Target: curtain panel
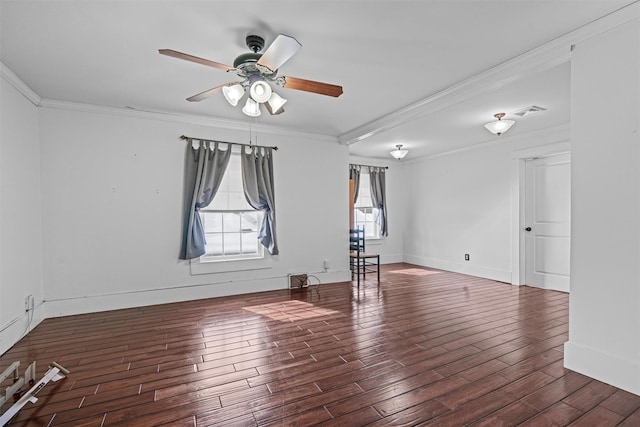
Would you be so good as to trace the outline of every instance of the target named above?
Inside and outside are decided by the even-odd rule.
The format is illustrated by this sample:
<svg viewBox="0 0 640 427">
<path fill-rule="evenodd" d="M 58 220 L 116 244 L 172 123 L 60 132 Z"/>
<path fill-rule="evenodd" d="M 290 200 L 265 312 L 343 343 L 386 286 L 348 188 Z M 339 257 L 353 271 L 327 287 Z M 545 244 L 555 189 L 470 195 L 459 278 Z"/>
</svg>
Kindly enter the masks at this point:
<svg viewBox="0 0 640 427">
<path fill-rule="evenodd" d="M 373 204 L 378 210 L 378 216 L 376 219 L 377 224 L 378 224 L 381 236 L 388 236 L 387 219 L 386 194 L 386 169 L 383 167 L 369 167 L 370 186 L 371 196 Z"/>
<path fill-rule="evenodd" d="M 354 181 L 354 187 L 353 202 L 354 206 L 357 201 L 359 193 L 360 175 L 361 167 L 360 165 L 350 164 L 349 167 L 349 179 Z"/>
<path fill-rule="evenodd" d="M 179 259 L 187 260 L 200 257 L 205 254 L 205 238 L 204 231 L 199 213 L 200 209 L 209 205 L 213 199 L 219 187 L 229 162 L 231 151 L 231 146 L 226 144 L 226 150 L 221 150 L 218 142 L 200 141 L 198 148 L 194 147 L 192 139 L 188 137 L 186 146 L 185 165 L 185 190 L 182 245 L 180 250 Z"/>
<path fill-rule="evenodd" d="M 242 146 L 241 155 L 241 163 L 244 192 L 246 198 L 248 202 L 253 208 L 264 212 L 263 219 L 258 235 L 258 239 L 271 255 L 277 255 L 279 252 L 277 243 L 276 232 L 275 198 L 274 193 L 273 166 L 273 155 L 272 148 L 268 147 L 257 147 L 253 146 L 247 151 L 247 147 Z"/>
</svg>

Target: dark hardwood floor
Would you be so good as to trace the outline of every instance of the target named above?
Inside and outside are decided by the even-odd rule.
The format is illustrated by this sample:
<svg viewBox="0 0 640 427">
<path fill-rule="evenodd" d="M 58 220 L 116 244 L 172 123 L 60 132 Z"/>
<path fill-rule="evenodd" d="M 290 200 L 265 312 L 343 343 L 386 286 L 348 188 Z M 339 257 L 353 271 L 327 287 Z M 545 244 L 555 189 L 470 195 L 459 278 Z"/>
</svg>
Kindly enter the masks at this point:
<svg viewBox="0 0 640 427">
<path fill-rule="evenodd" d="M 326 284 L 315 290 L 278 291 L 48 319 L 0 358 L 1 370 L 17 360 L 24 366 L 36 359 L 39 379 L 53 360 L 70 370 L 67 379 L 45 386 L 36 404 L 27 404 L 10 426 L 156 426 L 260 425 L 379 426 L 385 425 L 484 426 L 517 425 L 640 426 L 640 397 L 563 368 L 563 344 L 568 338 L 568 295 L 403 264 L 382 265 L 382 280 L 378 287 L 373 274 L 357 289 L 354 283 Z"/>
</svg>

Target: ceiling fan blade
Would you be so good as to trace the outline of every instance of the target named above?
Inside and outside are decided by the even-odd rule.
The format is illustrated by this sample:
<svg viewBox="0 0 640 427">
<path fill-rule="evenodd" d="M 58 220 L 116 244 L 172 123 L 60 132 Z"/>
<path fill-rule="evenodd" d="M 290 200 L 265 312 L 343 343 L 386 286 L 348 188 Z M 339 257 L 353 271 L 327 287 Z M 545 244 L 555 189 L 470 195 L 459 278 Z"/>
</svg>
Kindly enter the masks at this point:
<svg viewBox="0 0 640 427">
<path fill-rule="evenodd" d="M 187 97 L 187 101 L 193 102 L 197 102 L 202 100 L 215 94 L 221 91 L 222 87 L 234 84 L 237 82 L 230 82 L 215 87 L 192 96 L 188 98 Z"/>
<path fill-rule="evenodd" d="M 219 69 L 225 71 L 231 71 L 236 69 L 232 67 L 224 64 L 223 64 L 191 55 L 187 54 L 177 51 L 169 49 L 160 49 L 159 52 L 161 54 L 197 63 L 207 66 Z"/>
<path fill-rule="evenodd" d="M 285 82 L 283 86 L 286 88 L 300 90 L 329 96 L 338 97 L 344 92 L 341 86 L 331 84 L 291 77 L 284 77 Z"/>
<path fill-rule="evenodd" d="M 268 68 L 271 72 L 275 72 L 278 69 L 295 54 L 302 46 L 295 38 L 281 34 L 279 34 L 273 42 L 262 55 L 257 64 L 257 65 Z"/>
</svg>

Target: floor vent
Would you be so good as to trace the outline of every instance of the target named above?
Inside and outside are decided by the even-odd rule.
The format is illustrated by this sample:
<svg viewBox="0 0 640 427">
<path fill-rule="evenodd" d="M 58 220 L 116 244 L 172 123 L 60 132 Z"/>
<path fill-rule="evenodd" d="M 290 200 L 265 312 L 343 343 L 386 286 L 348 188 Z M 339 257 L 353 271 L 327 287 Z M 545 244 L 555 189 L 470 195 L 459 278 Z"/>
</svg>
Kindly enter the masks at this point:
<svg viewBox="0 0 640 427">
<path fill-rule="evenodd" d="M 308 282 L 308 275 L 305 273 L 299 273 L 297 274 L 290 274 L 289 277 L 289 284 L 290 288 L 299 288 L 308 287 L 309 283 Z"/>
<path fill-rule="evenodd" d="M 532 106 L 526 107 L 511 114 L 518 116 L 523 117 L 527 115 L 539 112 L 546 111 L 546 109 L 542 107 L 536 106 Z"/>
</svg>

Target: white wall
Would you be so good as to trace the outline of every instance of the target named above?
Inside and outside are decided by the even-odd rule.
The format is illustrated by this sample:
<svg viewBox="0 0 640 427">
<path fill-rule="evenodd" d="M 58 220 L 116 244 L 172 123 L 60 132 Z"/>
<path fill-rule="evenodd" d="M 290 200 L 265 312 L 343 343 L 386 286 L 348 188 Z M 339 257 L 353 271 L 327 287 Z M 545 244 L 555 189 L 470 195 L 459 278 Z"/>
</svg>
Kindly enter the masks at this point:
<svg viewBox="0 0 640 427">
<path fill-rule="evenodd" d="M 43 284 L 40 185 L 40 161 L 37 107 L 33 104 L 3 78 L 0 78 L 0 277 L 0 355 L 13 345 L 13 344 L 43 319 L 42 303 L 44 296 Z M 37 308 L 29 313 L 25 313 L 25 296 L 32 294 Z"/>
<path fill-rule="evenodd" d="M 40 108 L 43 193 L 44 276 L 48 316 L 53 316 L 208 297 L 287 288 L 289 273 L 308 272 L 317 276 L 324 282 L 349 280 L 346 230 L 348 226 L 348 187 L 345 183 L 348 169 L 348 148 L 333 141 L 308 136 L 259 133 L 259 144 L 279 146 L 274 158 L 276 210 L 280 255 L 269 260 L 269 268 L 208 274 L 193 274 L 189 262 L 177 260 L 181 240 L 183 168 L 185 142 L 177 139 L 182 134 L 198 137 L 248 143 L 249 132 L 174 122 L 148 117 L 73 108 Z M 330 272 L 322 271 L 325 258 L 330 262 Z"/>
<path fill-rule="evenodd" d="M 566 142 L 569 138 L 566 125 L 551 130 L 523 136 L 500 136 L 493 142 L 478 145 L 474 148 L 417 160 L 407 164 L 406 189 L 410 195 L 406 210 L 408 214 L 404 230 L 404 260 L 409 263 L 473 275 L 516 284 L 517 278 L 512 277 L 512 257 L 517 249 L 512 245 L 517 227 L 512 227 L 517 214 L 513 209 L 513 198 L 518 196 L 518 176 L 514 172 L 514 159 L 521 150 Z M 470 254 L 470 261 L 465 261 L 464 254 Z"/>
<path fill-rule="evenodd" d="M 565 367 L 640 395 L 640 105 L 640 18 L 576 45 L 572 53 L 572 223 L 571 287 L 570 304 L 570 340 L 565 346 Z"/>
</svg>

